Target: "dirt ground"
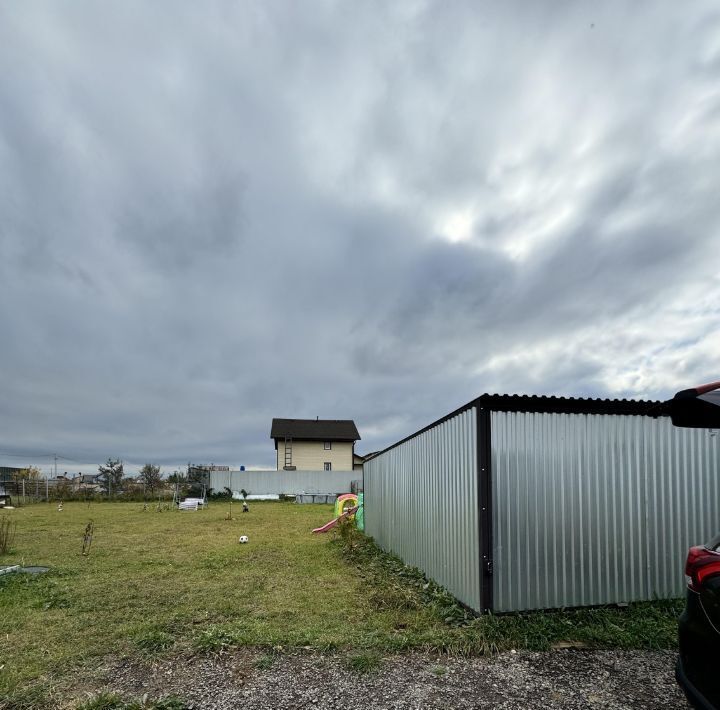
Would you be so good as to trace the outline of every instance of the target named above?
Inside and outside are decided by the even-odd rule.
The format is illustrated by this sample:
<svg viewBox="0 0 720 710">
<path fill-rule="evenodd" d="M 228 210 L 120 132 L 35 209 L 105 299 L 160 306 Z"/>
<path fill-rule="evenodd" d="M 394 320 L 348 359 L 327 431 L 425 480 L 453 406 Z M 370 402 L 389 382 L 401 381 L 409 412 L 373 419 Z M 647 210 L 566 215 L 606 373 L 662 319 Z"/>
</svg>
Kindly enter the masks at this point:
<svg viewBox="0 0 720 710">
<path fill-rule="evenodd" d="M 271 657 L 246 649 L 218 656 L 206 656 L 138 665 L 118 662 L 97 669 L 97 689 L 116 692 L 128 699 L 157 699 L 170 694 L 180 697 L 193 709 L 218 708 L 356 708 L 419 709 L 463 708 L 552 708 L 663 709 L 688 707 L 674 680 L 674 652 L 664 651 L 598 651 L 567 649 L 544 653 L 510 652 L 490 658 L 464 658 L 411 653 L 383 658 L 373 671 L 361 673 L 350 668 L 346 656 L 308 653 Z"/>
</svg>

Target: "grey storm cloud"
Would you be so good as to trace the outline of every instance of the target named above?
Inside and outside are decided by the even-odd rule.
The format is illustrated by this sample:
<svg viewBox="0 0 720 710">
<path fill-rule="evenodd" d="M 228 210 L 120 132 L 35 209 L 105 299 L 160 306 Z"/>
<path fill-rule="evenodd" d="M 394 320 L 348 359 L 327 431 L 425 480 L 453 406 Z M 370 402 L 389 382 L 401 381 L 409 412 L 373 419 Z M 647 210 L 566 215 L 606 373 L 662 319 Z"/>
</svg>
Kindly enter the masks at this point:
<svg viewBox="0 0 720 710">
<path fill-rule="evenodd" d="M 4 3 L 0 15 L 0 461 L 48 464 L 41 454 L 59 452 L 80 465 L 119 455 L 134 465 L 153 460 L 168 469 L 190 460 L 266 467 L 275 463 L 269 429 L 272 416 L 355 418 L 362 436 L 361 453 L 386 445 L 484 391 L 593 396 L 666 397 L 678 388 L 715 378 L 720 335 L 720 281 L 718 266 L 720 147 L 720 14 L 713 3 L 418 2 L 237 3 Z"/>
</svg>

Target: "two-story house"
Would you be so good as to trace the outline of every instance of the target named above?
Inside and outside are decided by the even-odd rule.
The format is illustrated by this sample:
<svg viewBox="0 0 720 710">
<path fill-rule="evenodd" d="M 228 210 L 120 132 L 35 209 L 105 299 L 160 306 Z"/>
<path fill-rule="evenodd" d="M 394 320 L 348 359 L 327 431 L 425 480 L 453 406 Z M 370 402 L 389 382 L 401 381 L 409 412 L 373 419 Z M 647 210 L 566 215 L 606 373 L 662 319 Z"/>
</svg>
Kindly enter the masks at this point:
<svg viewBox="0 0 720 710">
<path fill-rule="evenodd" d="M 354 443 L 361 438 L 353 420 L 321 420 L 285 419 L 273 418 L 270 437 L 274 440 L 276 452 L 277 470 L 333 470 L 352 471 L 355 458 L 354 451 Z"/>
</svg>

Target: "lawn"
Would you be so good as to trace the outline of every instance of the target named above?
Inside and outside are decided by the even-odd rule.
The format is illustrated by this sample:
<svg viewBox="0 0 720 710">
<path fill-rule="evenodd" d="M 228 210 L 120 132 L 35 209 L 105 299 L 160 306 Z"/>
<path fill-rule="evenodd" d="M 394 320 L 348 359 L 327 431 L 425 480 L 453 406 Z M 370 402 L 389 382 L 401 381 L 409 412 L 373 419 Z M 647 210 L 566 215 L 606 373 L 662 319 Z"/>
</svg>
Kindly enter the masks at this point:
<svg viewBox="0 0 720 710">
<path fill-rule="evenodd" d="M 227 646 L 249 645 L 273 648 L 277 653 L 299 647 L 356 654 L 360 665 L 373 655 L 414 648 L 477 653 L 512 647 L 546 648 L 556 641 L 578 641 L 597 646 L 668 647 L 674 644 L 678 602 L 633 605 L 628 609 L 599 609 L 472 619 L 447 594 L 358 536 L 333 541 L 333 535 L 312 535 L 310 530 L 332 518 L 332 506 L 255 502 L 247 515 L 233 505 L 234 520 L 225 520 L 228 502 L 215 502 L 205 511 L 188 512 L 144 510 L 140 503 L 67 503 L 59 513 L 54 505 L 38 504 L 3 513 L 17 522 L 17 534 L 11 553 L 0 558 L 0 564 L 49 565 L 51 572 L 36 577 L 19 573 L 0 577 L 0 698 L 20 697 L 34 686 L 70 685 L 107 656 L 132 656 L 216 651 Z M 89 556 L 81 556 L 83 528 L 92 519 L 96 528 Z M 249 545 L 237 544 L 240 534 L 249 535 Z"/>
</svg>

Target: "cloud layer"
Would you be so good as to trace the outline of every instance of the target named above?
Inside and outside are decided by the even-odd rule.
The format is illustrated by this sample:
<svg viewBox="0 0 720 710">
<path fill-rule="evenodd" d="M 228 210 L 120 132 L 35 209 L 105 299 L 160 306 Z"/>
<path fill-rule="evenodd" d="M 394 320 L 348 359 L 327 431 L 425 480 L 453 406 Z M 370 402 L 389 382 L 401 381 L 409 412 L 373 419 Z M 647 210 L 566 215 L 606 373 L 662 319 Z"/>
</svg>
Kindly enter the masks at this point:
<svg viewBox="0 0 720 710">
<path fill-rule="evenodd" d="M 666 397 L 679 388 L 717 377 L 720 340 L 719 200 L 720 156 L 720 15 L 711 3 L 564 3 L 491 2 L 317 3 L 204 3 L 4 4 L 0 11 L 0 462 L 53 451 L 89 463 L 112 456 L 173 466 L 189 460 L 267 467 L 275 462 L 269 430 L 271 417 L 355 418 L 362 436 L 361 452 L 382 447 L 485 391 L 591 396 Z"/>
</svg>

